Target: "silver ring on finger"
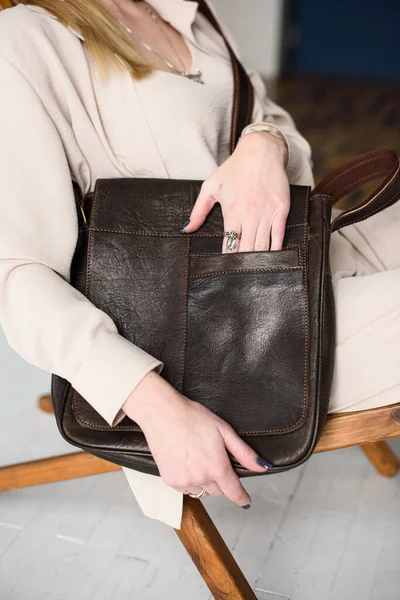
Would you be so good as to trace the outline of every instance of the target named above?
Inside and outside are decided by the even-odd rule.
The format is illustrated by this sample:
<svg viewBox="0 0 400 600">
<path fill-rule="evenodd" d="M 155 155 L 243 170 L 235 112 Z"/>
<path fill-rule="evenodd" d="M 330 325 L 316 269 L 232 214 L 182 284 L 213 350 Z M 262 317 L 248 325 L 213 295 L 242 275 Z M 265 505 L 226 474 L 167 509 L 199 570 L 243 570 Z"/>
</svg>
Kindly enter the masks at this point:
<svg viewBox="0 0 400 600">
<path fill-rule="evenodd" d="M 202 498 L 205 494 L 206 492 L 204 488 L 202 488 L 199 494 L 193 494 L 189 492 L 188 494 L 191 498 L 198 499 Z"/>
<path fill-rule="evenodd" d="M 225 231 L 223 236 L 227 238 L 226 243 L 226 251 L 230 251 L 234 250 L 237 244 L 237 240 L 240 240 L 241 236 L 241 234 L 237 232 L 233 231 Z"/>
</svg>

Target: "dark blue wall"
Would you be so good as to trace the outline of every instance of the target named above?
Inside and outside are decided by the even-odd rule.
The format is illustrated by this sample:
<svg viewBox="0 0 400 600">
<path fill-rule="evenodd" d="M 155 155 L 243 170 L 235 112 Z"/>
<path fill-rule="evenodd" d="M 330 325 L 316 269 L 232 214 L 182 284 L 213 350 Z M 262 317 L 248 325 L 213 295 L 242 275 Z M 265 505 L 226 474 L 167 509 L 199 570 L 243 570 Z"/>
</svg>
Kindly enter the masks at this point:
<svg viewBox="0 0 400 600">
<path fill-rule="evenodd" d="M 297 73 L 313 73 L 339 75 L 400 78 L 400 0 L 336 0 L 331 2 L 322 0 L 294 0 L 298 23 L 301 32 L 300 43 L 293 55 L 292 70 Z"/>
</svg>

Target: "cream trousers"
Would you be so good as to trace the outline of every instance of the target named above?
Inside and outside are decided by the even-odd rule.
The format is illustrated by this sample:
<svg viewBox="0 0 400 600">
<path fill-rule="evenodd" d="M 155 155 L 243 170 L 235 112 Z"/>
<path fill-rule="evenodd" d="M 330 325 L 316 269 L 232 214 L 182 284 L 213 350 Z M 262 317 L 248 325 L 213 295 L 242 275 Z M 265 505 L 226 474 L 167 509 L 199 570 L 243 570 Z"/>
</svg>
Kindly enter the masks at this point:
<svg viewBox="0 0 400 600">
<path fill-rule="evenodd" d="M 335 368 L 332 394 L 329 409 L 330 413 L 360 410 L 400 402 L 400 202 L 393 206 L 363 222 L 346 227 L 332 235 L 330 252 L 337 317 L 337 342 Z M 150 476 L 124 469 L 133 492 L 143 511 L 149 517 L 158 519 L 177 528 L 181 527 L 182 495 L 164 484 L 161 478 Z"/>
</svg>

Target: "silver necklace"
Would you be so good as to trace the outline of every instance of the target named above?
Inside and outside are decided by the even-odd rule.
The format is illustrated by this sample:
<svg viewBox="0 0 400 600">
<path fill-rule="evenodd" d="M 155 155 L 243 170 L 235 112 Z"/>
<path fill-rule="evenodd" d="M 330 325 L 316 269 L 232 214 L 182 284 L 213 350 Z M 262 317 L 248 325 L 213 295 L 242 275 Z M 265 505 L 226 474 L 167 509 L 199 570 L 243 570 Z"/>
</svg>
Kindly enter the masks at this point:
<svg viewBox="0 0 400 600">
<path fill-rule="evenodd" d="M 126 24 L 119 20 L 118 21 L 121 25 L 129 34 L 140 42 L 146 49 L 154 54 L 168 66 L 174 72 L 197 83 L 204 84 L 202 77 L 202 72 L 198 69 L 191 73 L 190 73 L 184 69 L 184 65 L 179 54 L 178 53 L 172 43 L 166 35 L 156 14 L 144 3 L 146 10 L 158 26 L 162 34 L 174 52 L 184 70 L 179 69 L 159 54 L 148 44 L 143 40 L 131 29 Z"/>
</svg>

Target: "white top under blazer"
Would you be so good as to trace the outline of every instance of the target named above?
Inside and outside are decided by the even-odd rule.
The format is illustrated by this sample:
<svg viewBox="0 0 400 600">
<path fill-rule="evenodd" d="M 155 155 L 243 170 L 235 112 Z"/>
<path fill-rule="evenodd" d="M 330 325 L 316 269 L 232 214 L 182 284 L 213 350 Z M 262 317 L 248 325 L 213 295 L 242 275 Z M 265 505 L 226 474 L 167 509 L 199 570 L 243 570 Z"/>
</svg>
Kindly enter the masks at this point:
<svg viewBox="0 0 400 600">
<path fill-rule="evenodd" d="M 94 190 L 96 178 L 139 177 L 207 179 L 228 156 L 233 89 L 230 59 L 222 38 L 198 10 L 198 2 L 182 0 L 151 0 L 150 4 L 185 38 L 193 59 L 192 68 L 202 70 L 205 86 L 174 74 L 157 70 L 144 80 L 135 81 L 126 70 L 113 69 L 105 82 L 101 79 L 81 34 L 63 25 L 45 9 L 21 4 L 0 13 L 0 321 L 10 346 L 29 363 L 66 379 L 112 425 L 131 391 L 152 368 L 162 372 L 162 362 L 120 336 L 113 321 L 70 285 L 70 269 L 78 233 L 77 219 L 71 177 L 78 183 L 83 193 Z M 291 184 L 313 185 L 309 145 L 299 133 L 288 113 L 269 99 L 262 79 L 257 72 L 249 72 L 255 91 L 253 123 L 270 123 L 284 134 L 289 150 L 287 171 Z M 176 527 L 180 526 L 182 495 L 165 485 L 161 479 L 124 469 L 135 495 L 145 514 L 162 520 Z"/>
</svg>

